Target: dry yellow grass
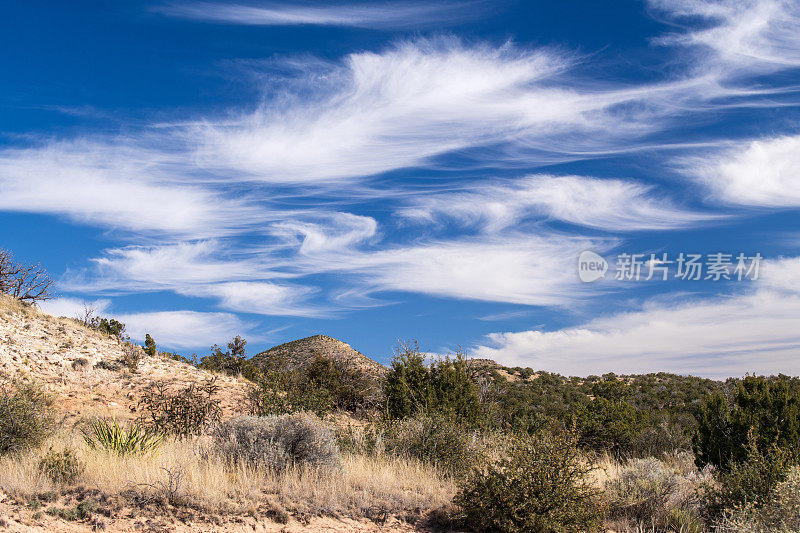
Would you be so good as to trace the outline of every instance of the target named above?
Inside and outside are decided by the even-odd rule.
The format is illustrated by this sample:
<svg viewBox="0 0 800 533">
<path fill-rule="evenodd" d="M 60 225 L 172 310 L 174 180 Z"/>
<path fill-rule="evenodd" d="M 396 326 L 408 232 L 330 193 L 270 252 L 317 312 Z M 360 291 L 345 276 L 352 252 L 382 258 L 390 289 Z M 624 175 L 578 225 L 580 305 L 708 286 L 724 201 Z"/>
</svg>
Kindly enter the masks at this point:
<svg viewBox="0 0 800 533">
<path fill-rule="evenodd" d="M 410 517 L 447 505 L 456 490 L 453 481 L 429 467 L 411 460 L 386 457 L 371 457 L 359 455 L 343 455 L 340 466 L 333 469 L 319 469 L 296 467 L 280 472 L 244 465 L 232 465 L 222 458 L 202 452 L 207 443 L 201 438 L 166 442 L 157 453 L 138 456 L 117 456 L 101 450 L 88 449 L 78 434 L 71 434 L 54 439 L 39 450 L 0 459 L 0 484 L 5 492 L 20 498 L 33 498 L 40 494 L 61 489 L 40 472 L 37 466 L 43 453 L 51 446 L 55 449 L 72 448 L 87 468 L 76 483 L 90 489 L 96 489 L 107 495 L 121 495 L 130 490 L 144 497 L 165 496 L 170 487 L 170 473 L 173 477 L 174 497 L 183 504 L 212 513 L 246 513 L 259 508 L 281 508 L 299 515 L 369 516 L 374 510 L 387 511 L 391 514 Z"/>
</svg>

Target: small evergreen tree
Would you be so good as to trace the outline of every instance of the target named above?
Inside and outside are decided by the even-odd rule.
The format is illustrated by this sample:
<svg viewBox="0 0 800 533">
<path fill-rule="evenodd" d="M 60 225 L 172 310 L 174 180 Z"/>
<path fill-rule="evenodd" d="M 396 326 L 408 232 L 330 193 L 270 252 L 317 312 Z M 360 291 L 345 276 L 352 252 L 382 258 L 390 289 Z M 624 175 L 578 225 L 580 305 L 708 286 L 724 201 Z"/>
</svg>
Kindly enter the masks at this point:
<svg viewBox="0 0 800 533">
<path fill-rule="evenodd" d="M 480 408 L 478 391 L 463 354 L 457 353 L 453 359 L 446 357 L 433 362 L 429 365 L 425 365 L 425 356 L 420 352 L 416 343 L 410 343 L 400 347 L 385 380 L 384 389 L 386 400 L 386 415 L 391 419 L 400 419 L 421 414 L 432 416 L 437 415 L 446 417 L 472 427 L 478 423 Z"/>
<path fill-rule="evenodd" d="M 157 353 L 157 348 L 156 344 L 154 340 L 148 332 L 145 338 L 145 354 L 151 356 L 155 356 Z"/>
<path fill-rule="evenodd" d="M 767 450 L 774 446 L 784 449 L 796 458 L 800 449 L 800 387 L 786 376 L 771 378 L 748 376 L 738 382 L 730 400 L 720 391 L 710 394 L 700 409 L 697 431 L 694 440 L 694 448 L 698 466 L 702 467 L 710 463 L 725 471 L 733 463 L 742 462 L 748 459 L 749 440 L 754 439 L 755 448 Z"/>
<path fill-rule="evenodd" d="M 595 383 L 592 387 L 592 395 L 594 399 L 581 408 L 576 415 L 576 425 L 579 430 L 581 444 L 597 451 L 610 450 L 619 455 L 625 455 L 632 451 L 636 438 L 645 427 L 646 417 L 629 402 L 630 390 L 625 382 L 617 380 L 615 376 L 611 376 L 604 381 Z"/>
</svg>

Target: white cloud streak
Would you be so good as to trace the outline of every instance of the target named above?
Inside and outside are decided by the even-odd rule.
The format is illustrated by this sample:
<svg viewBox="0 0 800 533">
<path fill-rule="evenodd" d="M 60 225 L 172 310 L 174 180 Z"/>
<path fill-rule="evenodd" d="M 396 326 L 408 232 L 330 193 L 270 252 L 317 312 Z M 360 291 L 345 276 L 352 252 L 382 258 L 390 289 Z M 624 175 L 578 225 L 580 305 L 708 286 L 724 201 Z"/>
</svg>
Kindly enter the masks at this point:
<svg viewBox="0 0 800 533">
<path fill-rule="evenodd" d="M 551 143 L 551 149 L 561 152 L 609 145 L 622 138 L 658 127 L 656 120 L 646 123 L 641 119 L 654 117 L 648 103 L 671 97 L 670 110 L 684 94 L 697 95 L 698 86 L 687 92 L 687 84 L 708 87 L 707 81 L 682 82 L 674 86 L 625 88 L 617 90 L 573 89 L 565 76 L 574 61 L 566 55 L 544 50 L 521 50 L 509 44 L 498 48 L 482 45 L 467 46 L 454 39 L 405 41 L 380 53 L 368 52 L 349 54 L 341 65 L 329 65 L 321 72 L 298 81 L 302 83 L 254 112 L 226 122 L 198 124 L 188 132 L 193 137 L 205 139 L 198 153 L 199 162 L 210 168 L 235 168 L 257 180 L 279 183 L 322 182 L 367 176 L 399 168 L 434 164 L 435 157 L 452 151 L 513 141 L 529 147 Z M 310 63 L 294 65 L 306 72 L 313 70 Z"/>
<path fill-rule="evenodd" d="M 793 0 L 651 0 L 650 4 L 680 20 L 688 17 L 703 18 L 707 25 L 701 29 L 688 29 L 683 33 L 671 35 L 660 39 L 661 43 L 700 47 L 704 52 L 705 65 L 715 64 L 726 69 L 733 69 L 738 74 L 757 71 L 770 71 L 800 66 L 800 4 Z"/>
<path fill-rule="evenodd" d="M 482 2 L 382 2 L 330 5 L 320 5 L 297 3 L 262 2 L 252 5 L 209 2 L 173 3 L 158 7 L 154 10 L 167 15 L 202 21 L 239 25 L 280 26 L 311 25 L 350 27 L 377 29 L 419 29 L 433 26 L 440 27 L 446 24 L 454 24 L 475 18 L 481 14 Z"/>
<path fill-rule="evenodd" d="M 120 229 L 143 233 L 152 232 L 182 237 L 209 237 L 233 234 L 267 219 L 267 211 L 243 201 L 225 196 L 201 185 L 191 185 L 192 177 L 184 174 L 192 168 L 180 154 L 174 154 L 128 143 L 117 144 L 87 141 L 50 143 L 40 148 L 0 150 L 0 210 L 61 215 L 73 221 L 102 227 L 106 229 Z"/>
<path fill-rule="evenodd" d="M 82 315 L 88 309 L 92 309 L 96 314 L 102 314 L 108 310 L 111 305 L 111 301 L 107 299 L 83 300 L 72 297 L 59 297 L 59 298 L 45 301 L 40 303 L 39 306 L 43 311 L 54 316 L 62 316 L 71 318 L 75 318 Z"/>
<path fill-rule="evenodd" d="M 43 302 L 41 307 L 44 312 L 57 316 L 76 317 L 83 313 L 85 305 L 95 310 L 95 316 L 101 316 L 109 313 L 126 325 L 126 331 L 132 339 L 143 342 L 148 332 L 157 340 L 159 347 L 205 349 L 241 333 L 254 342 L 262 338 L 251 331 L 252 326 L 230 313 L 223 313 L 187 311 L 164 311 L 137 313 L 122 313 L 112 312 L 110 299 L 101 299 L 87 301 L 72 297 L 62 297 L 54 300 Z"/>
<path fill-rule="evenodd" d="M 549 233 L 533 235 L 511 233 L 503 236 L 486 236 L 427 242 L 403 247 L 397 246 L 376 251 L 343 250 L 333 253 L 305 254 L 297 258 L 297 267 L 303 272 L 347 273 L 350 279 L 358 282 L 359 290 L 351 292 L 362 297 L 374 292 L 396 291 L 419 293 L 442 297 L 536 305 L 566 305 L 593 289 L 579 283 L 574 266 L 578 254 L 585 249 L 608 250 L 616 241 L 612 239 L 596 239 Z"/>
<path fill-rule="evenodd" d="M 303 305 L 305 301 L 317 291 L 310 287 L 291 285 L 281 285 L 269 282 L 226 282 L 228 283 L 209 284 L 177 289 L 177 292 L 189 296 L 218 298 L 220 308 L 238 312 L 276 316 L 286 315 L 291 316 L 322 317 L 331 312 L 322 308 Z"/>
<path fill-rule="evenodd" d="M 800 207 L 800 136 L 786 136 L 745 142 L 717 152 L 695 157 L 686 157 L 678 161 L 685 173 L 706 186 L 715 200 L 723 203 L 765 207 Z"/>
<path fill-rule="evenodd" d="M 470 226 L 479 226 L 484 233 L 496 233 L 519 225 L 525 221 L 544 217 L 582 226 L 617 232 L 622 231 L 665 230 L 685 228 L 701 222 L 711 222 L 721 216 L 694 212 L 677 206 L 667 198 L 658 196 L 652 187 L 632 181 L 575 176 L 535 175 L 491 185 L 479 185 L 468 192 L 450 193 L 426 196 L 400 211 L 400 216 L 418 222 L 430 223 L 445 218 Z"/>
<path fill-rule="evenodd" d="M 472 351 L 473 356 L 491 358 L 510 365 L 528 366 L 573 375 L 601 374 L 606 372 L 629 373 L 665 371 L 721 378 L 751 372 L 800 374 L 800 331 L 797 318 L 800 314 L 800 293 L 795 282 L 800 275 L 800 258 L 791 258 L 763 265 L 762 276 L 754 288 L 734 295 L 681 301 L 651 300 L 641 310 L 595 319 L 581 326 L 552 331 L 530 331 L 489 334 L 486 345 L 476 346 Z"/>
<path fill-rule="evenodd" d="M 126 330 L 133 340 L 143 341 L 147 333 L 151 334 L 159 346 L 182 349 L 206 349 L 238 334 L 246 337 L 253 342 L 260 338 L 248 330 L 252 327 L 231 313 L 213 313 L 189 311 L 160 311 L 154 312 L 120 314 L 115 317 L 126 325 Z"/>
</svg>

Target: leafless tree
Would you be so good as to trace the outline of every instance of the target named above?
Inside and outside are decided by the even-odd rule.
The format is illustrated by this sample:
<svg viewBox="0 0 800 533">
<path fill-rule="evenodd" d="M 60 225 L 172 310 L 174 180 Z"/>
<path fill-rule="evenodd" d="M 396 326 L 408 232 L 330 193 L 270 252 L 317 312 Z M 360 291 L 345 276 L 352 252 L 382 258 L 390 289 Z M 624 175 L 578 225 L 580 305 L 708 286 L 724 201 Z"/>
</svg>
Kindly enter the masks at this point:
<svg viewBox="0 0 800 533">
<path fill-rule="evenodd" d="M 55 298 L 53 291 L 55 281 L 51 279 L 44 268 L 38 264 L 25 265 L 15 262 L 11 253 L 6 250 L 0 250 L 0 292 L 8 294 L 21 301 L 35 304 L 38 302 Z"/>
<path fill-rule="evenodd" d="M 85 302 L 83 304 L 83 310 L 76 313 L 74 317 L 80 323 L 87 327 L 90 327 L 94 318 L 96 314 L 96 307 Z"/>
</svg>

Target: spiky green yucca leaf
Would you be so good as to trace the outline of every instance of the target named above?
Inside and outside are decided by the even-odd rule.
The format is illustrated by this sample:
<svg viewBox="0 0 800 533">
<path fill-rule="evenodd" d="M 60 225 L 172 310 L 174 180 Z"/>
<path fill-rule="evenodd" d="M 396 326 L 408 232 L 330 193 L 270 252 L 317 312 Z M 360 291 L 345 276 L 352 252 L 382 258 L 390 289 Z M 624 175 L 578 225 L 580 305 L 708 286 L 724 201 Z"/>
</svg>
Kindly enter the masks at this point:
<svg viewBox="0 0 800 533">
<path fill-rule="evenodd" d="M 116 420 L 99 419 L 89 423 L 89 429 L 82 432 L 86 444 L 92 449 L 104 449 L 119 455 L 138 454 L 154 451 L 160 446 L 164 438 L 163 434 L 143 427 L 135 423 L 128 427 L 119 425 Z"/>
</svg>

